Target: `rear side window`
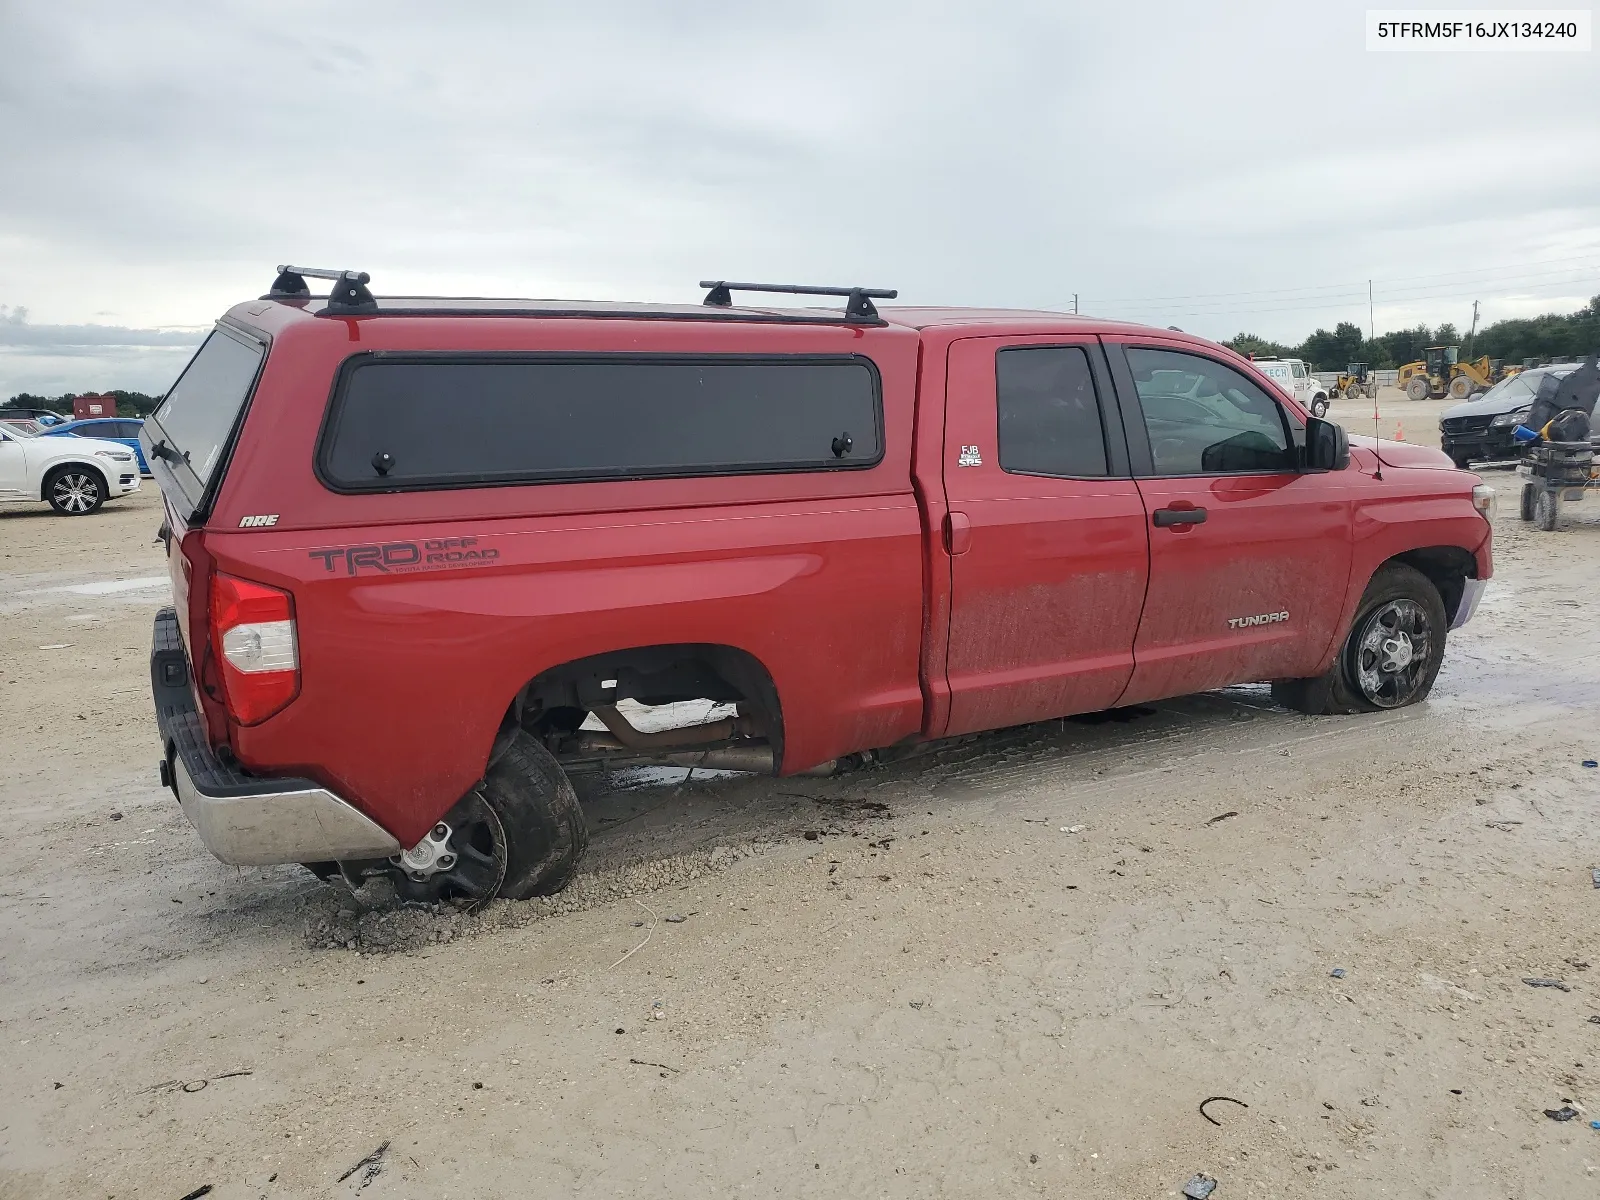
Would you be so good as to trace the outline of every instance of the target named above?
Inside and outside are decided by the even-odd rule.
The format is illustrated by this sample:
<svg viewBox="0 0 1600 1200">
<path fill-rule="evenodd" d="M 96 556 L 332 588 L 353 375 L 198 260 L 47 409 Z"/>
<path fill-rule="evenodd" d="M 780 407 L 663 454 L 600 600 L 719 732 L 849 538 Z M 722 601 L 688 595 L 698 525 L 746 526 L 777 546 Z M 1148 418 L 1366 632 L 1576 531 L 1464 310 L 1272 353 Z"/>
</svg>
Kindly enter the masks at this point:
<svg viewBox="0 0 1600 1200">
<path fill-rule="evenodd" d="M 996 364 L 1000 467 L 1009 473 L 1073 477 L 1098 477 L 1107 475 L 1107 459 L 1101 414 L 1086 351 L 1077 347 L 1028 347 L 998 350 Z"/>
<path fill-rule="evenodd" d="M 198 502 L 226 449 L 235 424 L 251 390 L 265 352 L 263 347 L 222 326 L 212 332 L 148 422 L 144 433 L 152 445 L 161 441 L 182 456 L 182 464 L 166 460 L 192 504 Z"/>
<path fill-rule="evenodd" d="M 336 490 L 357 491 L 481 486 L 497 484 L 829 470 L 868 467 L 882 459 L 880 387 L 876 369 L 866 359 L 813 357 L 688 359 L 662 356 L 449 357 L 385 355 L 353 358 L 343 368 L 320 444 L 318 464 L 324 481 Z"/>
</svg>

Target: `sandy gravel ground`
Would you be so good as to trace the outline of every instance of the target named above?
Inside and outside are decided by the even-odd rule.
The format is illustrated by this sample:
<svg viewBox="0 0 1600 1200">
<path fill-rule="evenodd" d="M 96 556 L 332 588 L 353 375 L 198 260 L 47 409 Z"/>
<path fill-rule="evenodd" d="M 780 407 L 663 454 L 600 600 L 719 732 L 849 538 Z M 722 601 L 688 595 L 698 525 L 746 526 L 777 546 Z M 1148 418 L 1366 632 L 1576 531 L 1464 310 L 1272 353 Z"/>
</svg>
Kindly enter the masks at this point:
<svg viewBox="0 0 1600 1200">
<path fill-rule="evenodd" d="M 587 872 L 558 904 L 495 904 L 478 918 L 384 915 L 292 868 L 234 870 L 213 862 L 157 782 L 146 673 L 150 617 L 163 598 L 152 489 L 86 520 L 0 507 L 0 813 L 7 831 L 0 979 L 0 1197 L 181 1197 L 209 1183 L 214 1197 L 719 1196 L 1172 1197 L 1197 1170 L 1221 1180 L 1215 1197 L 1561 1197 L 1600 1196 L 1600 945 L 1600 772 L 1579 765 L 1600 755 L 1600 502 L 1569 507 L 1563 532 L 1529 533 L 1503 497 L 1498 578 L 1478 620 L 1454 637 L 1432 701 L 1401 713 L 1316 721 L 1275 709 L 1260 687 L 1165 702 L 1127 722 L 1053 724 L 1000 733 L 917 762 L 830 780 L 684 779 L 680 771 L 584 783 L 595 839 Z M 1561 1124 L 1543 1114 L 1567 1104 L 1582 1115 Z"/>
</svg>

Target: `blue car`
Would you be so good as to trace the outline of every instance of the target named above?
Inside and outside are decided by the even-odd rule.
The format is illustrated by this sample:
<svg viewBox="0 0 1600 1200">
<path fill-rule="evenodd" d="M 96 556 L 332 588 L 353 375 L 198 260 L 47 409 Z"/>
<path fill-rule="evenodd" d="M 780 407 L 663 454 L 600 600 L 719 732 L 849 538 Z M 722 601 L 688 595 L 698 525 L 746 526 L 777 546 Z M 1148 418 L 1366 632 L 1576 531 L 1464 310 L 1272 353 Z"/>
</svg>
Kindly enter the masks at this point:
<svg viewBox="0 0 1600 1200">
<path fill-rule="evenodd" d="M 73 436 L 115 441 L 127 446 L 135 454 L 141 475 L 148 477 L 151 473 L 139 443 L 139 435 L 144 423 L 142 419 L 104 418 L 92 418 L 66 422 L 41 431 L 41 436 L 53 437 L 62 436 Z"/>
</svg>

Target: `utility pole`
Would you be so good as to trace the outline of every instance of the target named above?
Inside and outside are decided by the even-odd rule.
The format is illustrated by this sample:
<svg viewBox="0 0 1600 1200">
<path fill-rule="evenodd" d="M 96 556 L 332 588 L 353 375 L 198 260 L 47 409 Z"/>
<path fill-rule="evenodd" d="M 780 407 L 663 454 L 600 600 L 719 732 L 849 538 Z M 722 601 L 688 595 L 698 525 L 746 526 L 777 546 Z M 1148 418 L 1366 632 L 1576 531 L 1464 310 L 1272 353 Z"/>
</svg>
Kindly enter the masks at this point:
<svg viewBox="0 0 1600 1200">
<path fill-rule="evenodd" d="M 1471 326 L 1466 344 L 1465 353 L 1470 359 L 1470 353 L 1472 346 L 1479 315 L 1479 301 L 1475 300 L 1473 303 L 1473 316 Z"/>
<path fill-rule="evenodd" d="M 1077 316 L 1079 312 L 1078 297 L 1078 293 L 1073 293 L 1073 314 Z"/>
<path fill-rule="evenodd" d="M 1373 315 L 1373 286 L 1372 281 L 1369 277 L 1369 341 L 1375 341 L 1375 331 Z"/>
</svg>

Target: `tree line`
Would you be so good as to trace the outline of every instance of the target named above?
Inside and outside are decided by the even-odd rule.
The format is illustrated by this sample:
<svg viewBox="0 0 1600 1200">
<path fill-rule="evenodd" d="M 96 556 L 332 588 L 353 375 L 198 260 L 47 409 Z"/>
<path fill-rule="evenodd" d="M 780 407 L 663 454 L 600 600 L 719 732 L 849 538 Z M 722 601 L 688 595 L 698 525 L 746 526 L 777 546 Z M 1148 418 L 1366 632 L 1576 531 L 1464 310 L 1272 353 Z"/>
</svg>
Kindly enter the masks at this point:
<svg viewBox="0 0 1600 1200">
<path fill-rule="evenodd" d="M 1425 324 L 1368 338 L 1357 324 L 1340 321 L 1331 332 L 1319 327 L 1298 345 L 1286 345 L 1243 332 L 1222 343 L 1245 355 L 1303 359 L 1318 371 L 1343 371 L 1351 362 L 1365 362 L 1375 369 L 1391 369 L 1421 359 L 1424 348 L 1437 345 L 1460 345 L 1463 360 L 1485 355 L 1511 363 L 1520 363 L 1527 359 L 1581 358 L 1600 350 L 1600 295 L 1595 295 L 1585 307 L 1571 314 L 1551 313 L 1536 317 L 1508 319 L 1490 324 L 1463 343 L 1455 324 L 1447 322 L 1432 328 Z M 164 397 L 117 389 L 105 394 L 116 396 L 118 417 L 147 417 Z M 46 397 L 19 392 L 8 403 L 25 407 L 46 408 L 70 417 L 75 393 Z"/>
<path fill-rule="evenodd" d="M 1460 345 L 1463 360 L 1485 355 L 1514 364 L 1529 359 L 1580 358 L 1600 350 L 1600 294 L 1585 307 L 1571 314 L 1550 313 L 1538 317 L 1507 319 L 1488 325 L 1464 342 L 1454 324 L 1448 322 L 1432 328 L 1425 324 L 1368 338 L 1357 324 L 1340 321 L 1331 332 L 1320 327 L 1298 345 L 1286 345 L 1243 332 L 1223 343 L 1242 354 L 1304 359 L 1317 371 L 1343 371 L 1351 362 L 1365 362 L 1375 369 L 1392 369 L 1420 359 L 1426 346 Z"/>
<path fill-rule="evenodd" d="M 128 418 L 143 418 L 149 416 L 165 397 L 118 389 L 103 393 L 81 393 L 85 395 L 110 395 L 116 398 L 116 416 Z M 67 393 L 53 398 L 24 392 L 14 395 L 6 403 L 24 408 L 46 409 L 60 414 L 70 419 L 73 411 L 73 402 L 79 393 Z"/>
</svg>

